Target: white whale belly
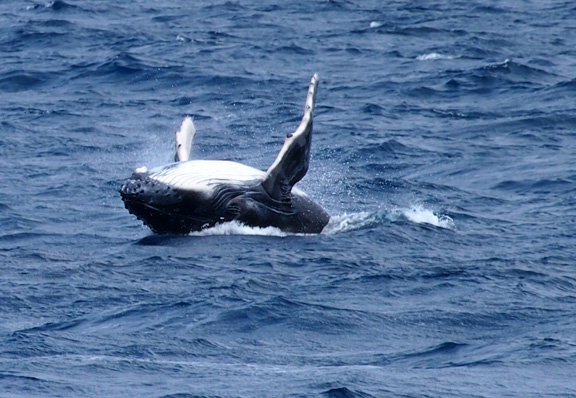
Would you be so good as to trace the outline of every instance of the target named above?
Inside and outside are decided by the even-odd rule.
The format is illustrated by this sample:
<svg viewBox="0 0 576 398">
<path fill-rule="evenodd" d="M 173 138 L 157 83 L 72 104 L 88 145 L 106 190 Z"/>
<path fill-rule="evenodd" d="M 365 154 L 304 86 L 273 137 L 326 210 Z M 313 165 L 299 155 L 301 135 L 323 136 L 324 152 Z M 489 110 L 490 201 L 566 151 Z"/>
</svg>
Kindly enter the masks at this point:
<svg viewBox="0 0 576 398">
<path fill-rule="evenodd" d="M 168 185 L 174 188 L 184 190 L 204 192 L 211 192 L 218 185 L 224 184 L 247 185 L 251 183 L 258 183 L 262 181 L 266 174 L 265 172 L 242 164 L 230 161 L 204 160 L 193 160 L 189 161 L 175 163 L 168 166 L 151 170 L 148 176 L 152 179 Z"/>
</svg>

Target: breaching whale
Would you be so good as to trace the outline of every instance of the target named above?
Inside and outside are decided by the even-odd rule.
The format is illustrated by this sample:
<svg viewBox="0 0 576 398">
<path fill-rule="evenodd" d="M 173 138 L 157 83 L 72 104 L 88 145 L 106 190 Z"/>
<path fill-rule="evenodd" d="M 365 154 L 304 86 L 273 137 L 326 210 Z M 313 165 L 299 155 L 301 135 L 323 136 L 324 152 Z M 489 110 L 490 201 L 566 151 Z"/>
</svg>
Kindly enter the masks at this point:
<svg viewBox="0 0 576 398">
<path fill-rule="evenodd" d="M 242 164 L 230 161 L 200 160 L 190 160 L 190 153 L 195 134 L 194 124 L 189 117 L 185 118 L 180 129 L 176 134 L 176 148 L 175 163 L 150 170 L 144 167 L 135 170 L 131 177 L 122 184 L 120 194 L 128 211 L 139 219 L 156 234 L 184 234 L 209 228 L 224 222 L 237 221 L 251 227 L 275 227 L 285 232 L 296 233 L 320 233 L 329 221 L 330 215 L 306 194 L 294 186 L 305 176 L 309 167 L 315 99 L 318 85 L 318 77 L 315 73 L 311 80 L 306 100 L 303 119 L 294 133 L 288 134 L 278 155 L 266 172 Z"/>
</svg>

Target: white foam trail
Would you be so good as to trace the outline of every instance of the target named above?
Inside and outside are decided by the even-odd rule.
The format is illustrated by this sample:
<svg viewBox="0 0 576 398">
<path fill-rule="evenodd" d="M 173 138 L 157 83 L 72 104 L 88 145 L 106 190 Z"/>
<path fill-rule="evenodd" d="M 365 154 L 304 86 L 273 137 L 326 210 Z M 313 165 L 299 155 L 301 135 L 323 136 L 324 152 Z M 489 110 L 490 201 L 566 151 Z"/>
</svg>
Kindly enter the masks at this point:
<svg viewBox="0 0 576 398">
<path fill-rule="evenodd" d="M 247 226 L 237 221 L 233 221 L 220 224 L 210 228 L 205 229 L 201 231 L 188 233 L 191 236 L 203 236 L 226 235 L 244 235 L 267 236 L 285 237 L 292 234 L 286 233 L 277 228 L 273 227 L 260 228 Z"/>
<path fill-rule="evenodd" d="M 455 225 L 453 219 L 446 215 L 439 215 L 419 204 L 417 204 L 407 208 L 402 209 L 402 208 L 395 210 L 399 212 L 410 221 L 419 224 L 423 223 L 432 225 L 437 227 L 449 229 L 455 229 Z"/>
<path fill-rule="evenodd" d="M 193 120 L 190 116 L 186 116 L 183 121 L 179 130 L 175 133 L 175 137 L 177 158 L 178 161 L 183 162 L 189 160 L 191 154 L 192 146 L 196 133 L 196 131 Z"/>
</svg>

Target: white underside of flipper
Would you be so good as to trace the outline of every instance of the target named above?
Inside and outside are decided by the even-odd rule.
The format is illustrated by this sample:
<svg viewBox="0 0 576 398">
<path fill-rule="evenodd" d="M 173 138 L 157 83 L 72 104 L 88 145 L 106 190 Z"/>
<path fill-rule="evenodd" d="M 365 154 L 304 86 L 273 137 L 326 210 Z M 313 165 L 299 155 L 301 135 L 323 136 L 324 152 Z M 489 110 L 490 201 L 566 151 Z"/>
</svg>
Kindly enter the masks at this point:
<svg viewBox="0 0 576 398">
<path fill-rule="evenodd" d="M 175 140 L 176 150 L 175 161 L 182 162 L 190 160 L 192 144 L 196 133 L 195 127 L 193 121 L 191 117 L 187 116 L 183 121 L 179 130 L 175 134 Z"/>
</svg>

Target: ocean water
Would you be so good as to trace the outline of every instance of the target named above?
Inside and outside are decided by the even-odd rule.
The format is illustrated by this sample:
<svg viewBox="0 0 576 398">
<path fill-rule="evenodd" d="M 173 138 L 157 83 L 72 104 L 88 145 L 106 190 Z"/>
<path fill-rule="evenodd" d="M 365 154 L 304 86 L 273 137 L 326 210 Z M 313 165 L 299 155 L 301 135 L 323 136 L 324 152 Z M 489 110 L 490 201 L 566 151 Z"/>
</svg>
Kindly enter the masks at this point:
<svg viewBox="0 0 576 398">
<path fill-rule="evenodd" d="M 571 1 L 378 1 L 374 0 L 264 1 L 39 1 L 2 0 L 0 12 L 0 397 L 29 397 L 576 397 L 576 30 L 576 6 Z M 117 190 L 135 167 L 167 164 L 173 157 L 173 134 L 186 114 L 194 117 L 198 133 L 193 156 L 204 159 L 229 159 L 265 169 L 273 162 L 286 134 L 298 127 L 311 74 L 320 73 L 311 166 L 308 175 L 298 185 L 328 209 L 333 219 L 321 235 L 293 235 L 229 223 L 191 236 L 155 236 L 125 210 Z"/>
</svg>

